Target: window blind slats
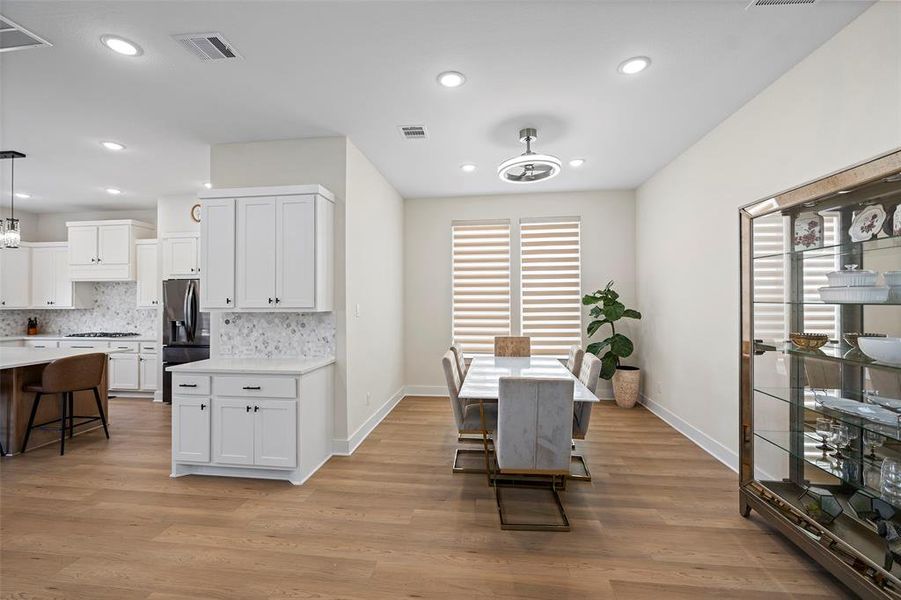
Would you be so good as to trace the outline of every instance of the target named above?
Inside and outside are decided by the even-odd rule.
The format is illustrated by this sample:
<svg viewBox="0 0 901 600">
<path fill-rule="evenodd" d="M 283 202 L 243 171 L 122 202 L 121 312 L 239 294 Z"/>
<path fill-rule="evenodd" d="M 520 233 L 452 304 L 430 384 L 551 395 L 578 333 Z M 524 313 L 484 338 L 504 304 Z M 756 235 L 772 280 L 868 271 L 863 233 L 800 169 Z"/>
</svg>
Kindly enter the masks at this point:
<svg viewBox="0 0 901 600">
<path fill-rule="evenodd" d="M 495 335 L 510 335 L 511 323 L 510 222 L 476 224 L 454 223 L 452 227 L 452 326 L 454 343 L 461 344 L 466 354 L 492 354 Z"/>
<path fill-rule="evenodd" d="M 566 357 L 570 346 L 581 344 L 580 222 L 576 220 L 525 221 L 520 227 L 521 274 L 521 327 L 522 335 L 531 337 L 531 352 L 536 355 Z"/>
</svg>

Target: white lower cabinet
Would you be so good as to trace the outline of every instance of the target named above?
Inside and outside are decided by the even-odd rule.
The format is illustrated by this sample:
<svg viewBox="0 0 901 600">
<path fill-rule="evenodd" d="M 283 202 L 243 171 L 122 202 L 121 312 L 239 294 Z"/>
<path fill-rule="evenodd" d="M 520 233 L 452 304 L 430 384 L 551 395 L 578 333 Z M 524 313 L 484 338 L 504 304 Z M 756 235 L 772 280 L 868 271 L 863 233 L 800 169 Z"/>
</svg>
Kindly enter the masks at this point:
<svg viewBox="0 0 901 600">
<path fill-rule="evenodd" d="M 238 370 L 205 372 L 193 364 L 174 366 L 172 382 L 176 395 L 173 400 L 173 476 L 195 474 L 284 479 L 299 485 L 328 459 L 332 452 L 334 371 L 330 362 L 299 375 L 295 374 L 243 373 Z M 199 421 L 197 405 L 208 402 L 211 411 Z M 188 429 L 198 427 L 198 440 L 188 440 Z M 207 443 L 206 461 L 195 445 Z M 214 360 L 199 362 L 216 364 Z"/>
<path fill-rule="evenodd" d="M 108 383 L 111 390 L 132 390 L 136 391 L 140 389 L 140 380 L 139 357 L 137 354 L 125 353 L 115 353 L 109 355 Z"/>
<path fill-rule="evenodd" d="M 139 356 L 139 379 L 141 391 L 157 391 L 159 388 L 159 359 L 157 354 L 142 352 Z"/>
<path fill-rule="evenodd" d="M 172 402 L 172 448 L 173 460 L 182 463 L 208 463 L 210 459 L 210 434 L 211 428 L 210 411 L 210 399 L 205 397 L 174 396 Z"/>
</svg>

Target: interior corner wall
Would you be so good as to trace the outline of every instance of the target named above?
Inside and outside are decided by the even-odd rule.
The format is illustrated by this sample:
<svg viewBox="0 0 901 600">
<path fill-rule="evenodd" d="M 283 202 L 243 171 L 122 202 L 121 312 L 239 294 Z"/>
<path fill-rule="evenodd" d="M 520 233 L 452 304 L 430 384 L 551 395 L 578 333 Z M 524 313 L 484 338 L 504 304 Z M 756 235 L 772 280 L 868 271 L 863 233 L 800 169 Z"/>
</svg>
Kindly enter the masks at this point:
<svg viewBox="0 0 901 600">
<path fill-rule="evenodd" d="M 406 382 L 413 392 L 446 394 L 446 386 L 440 360 L 452 342 L 452 237 L 451 228 L 453 220 L 510 219 L 514 228 L 522 217 L 581 217 L 582 293 L 595 291 L 612 279 L 627 306 L 635 307 L 635 198 L 632 190 L 606 191 L 512 194 L 438 198 L 408 199 L 405 203 L 405 247 L 404 258 Z M 628 335 L 638 331 L 635 323 L 623 321 L 622 332 Z M 603 382 L 597 393 L 603 397 L 613 397 L 608 382 Z M 584 309 L 582 323 L 583 346 L 587 341 L 585 337 L 588 315 Z M 637 357 L 625 361 L 631 364 Z"/>
<path fill-rule="evenodd" d="M 347 416 L 348 436 L 352 443 L 384 412 L 383 407 L 400 398 L 404 384 L 404 200 L 373 165 L 352 143 L 347 143 L 347 157 L 345 246 L 346 258 L 346 294 Z"/>
<path fill-rule="evenodd" d="M 894 149 L 901 147 L 901 4 L 893 2 L 877 3 L 637 189 L 637 292 L 642 318 L 640 343 L 646 405 L 734 469 L 738 464 L 739 264 L 738 207 Z"/>
</svg>

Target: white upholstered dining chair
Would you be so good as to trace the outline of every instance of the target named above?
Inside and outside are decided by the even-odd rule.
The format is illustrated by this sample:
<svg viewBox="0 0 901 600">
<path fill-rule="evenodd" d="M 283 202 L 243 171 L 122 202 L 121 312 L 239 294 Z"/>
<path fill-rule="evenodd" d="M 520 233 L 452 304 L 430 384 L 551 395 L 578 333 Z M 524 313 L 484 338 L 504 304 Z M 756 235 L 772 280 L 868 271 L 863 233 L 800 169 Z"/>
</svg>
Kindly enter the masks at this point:
<svg viewBox="0 0 901 600">
<path fill-rule="evenodd" d="M 448 350 L 442 358 L 442 364 L 446 380 L 450 402 L 458 434 L 477 434 L 482 435 L 483 449 L 468 449 L 456 448 L 453 464 L 453 473 L 487 473 L 489 469 L 488 465 L 489 451 L 488 436 L 495 431 L 497 424 L 497 404 L 478 401 L 472 401 L 465 404 L 459 397 L 462 381 L 459 375 L 453 350 Z M 459 454 L 469 454 L 472 453 L 485 454 L 485 470 L 460 467 L 458 463 Z"/>
<path fill-rule="evenodd" d="M 558 491 L 565 488 L 566 479 L 570 472 L 571 450 L 571 415 L 573 411 L 573 396 L 574 382 L 570 379 L 502 377 L 499 384 L 498 418 L 495 439 L 495 453 L 498 471 L 493 479 L 501 529 L 550 530 L 569 531 L 569 523 Z M 529 487 L 547 488 L 552 494 L 563 524 L 512 522 L 507 517 L 500 489 L 511 485 L 522 486 L 524 475 L 528 480 Z"/>
<path fill-rule="evenodd" d="M 459 344 L 454 344 L 450 346 L 450 349 L 454 354 L 455 359 L 461 381 L 464 380 L 467 373 L 467 369 L 464 361 L 462 346 Z"/>
<path fill-rule="evenodd" d="M 585 351 L 578 346 L 572 346 L 569 351 L 568 359 L 565 367 L 572 373 L 578 377 Z"/>
<path fill-rule="evenodd" d="M 596 395 L 601 367 L 601 362 L 595 354 L 584 353 L 579 371 L 577 375 L 579 379 L 592 393 Z M 579 402 L 574 404 L 572 424 L 572 440 L 582 440 L 586 437 L 591 417 L 593 403 L 585 402 Z M 572 458 L 580 463 L 585 475 L 572 475 L 571 479 L 586 481 L 591 481 L 591 475 L 584 457 L 581 453 L 573 454 Z"/>
</svg>

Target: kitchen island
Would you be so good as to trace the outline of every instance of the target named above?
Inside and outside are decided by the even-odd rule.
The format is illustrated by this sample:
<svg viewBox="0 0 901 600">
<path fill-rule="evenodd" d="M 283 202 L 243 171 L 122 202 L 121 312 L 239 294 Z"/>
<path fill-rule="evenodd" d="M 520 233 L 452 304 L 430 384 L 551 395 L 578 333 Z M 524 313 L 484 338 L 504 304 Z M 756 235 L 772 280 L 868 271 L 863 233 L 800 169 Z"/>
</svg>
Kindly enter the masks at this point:
<svg viewBox="0 0 901 600">
<path fill-rule="evenodd" d="M 203 475 L 287 480 L 296 485 L 301 484 L 332 456 L 333 440 L 334 357 L 309 359 L 226 358 L 205 360 L 169 367 L 172 377 L 172 476 Z"/>
<path fill-rule="evenodd" d="M 5 451 L 8 455 L 20 453 L 35 393 L 22 391 L 23 386 L 40 381 L 42 372 L 45 366 L 56 359 L 99 352 L 109 354 L 120 350 L 113 349 L 35 348 L 21 347 L 0 347 L 0 437 Z M 94 415 L 97 411 L 92 391 L 74 393 L 74 413 L 81 415 Z M 57 431 L 34 429 L 29 440 L 29 449 L 58 442 L 60 437 Z M 60 418 L 60 402 L 42 401 L 36 417 L 37 424 Z M 107 369 L 105 368 L 99 388 L 102 406 L 108 418 Z M 80 427 L 76 426 L 76 435 L 102 427 L 99 422 L 93 422 Z"/>
</svg>

